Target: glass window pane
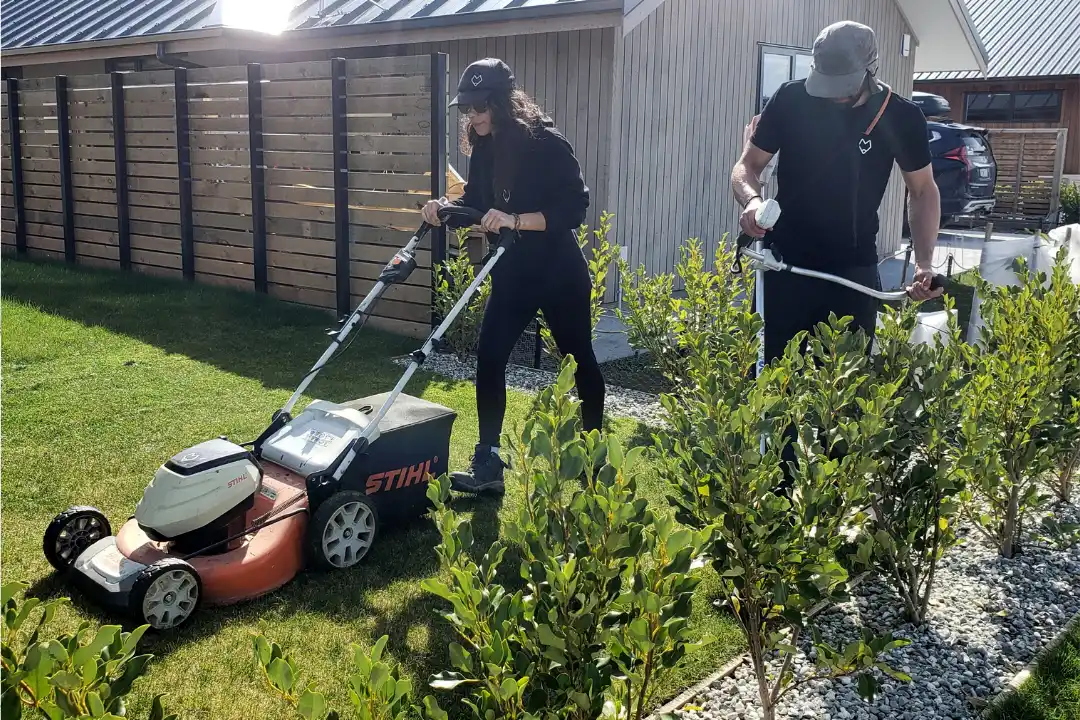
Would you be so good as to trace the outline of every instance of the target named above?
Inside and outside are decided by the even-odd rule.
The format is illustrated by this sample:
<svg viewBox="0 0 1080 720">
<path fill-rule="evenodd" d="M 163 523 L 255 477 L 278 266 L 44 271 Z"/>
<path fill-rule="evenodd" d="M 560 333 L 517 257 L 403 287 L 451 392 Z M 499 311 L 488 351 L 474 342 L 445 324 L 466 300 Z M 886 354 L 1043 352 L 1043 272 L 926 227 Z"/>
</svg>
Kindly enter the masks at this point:
<svg viewBox="0 0 1080 720">
<path fill-rule="evenodd" d="M 1010 120 L 1012 96 L 1007 93 L 968 93 L 965 120 L 971 122 L 1006 122 Z"/>
<path fill-rule="evenodd" d="M 765 52 L 762 57 L 762 71 L 760 104 L 759 108 L 763 108 L 765 104 L 774 92 L 783 84 L 791 80 L 791 57 L 788 55 Z"/>
<path fill-rule="evenodd" d="M 1014 94 L 1014 102 L 1012 120 L 1026 122 L 1057 122 L 1060 118 L 1060 95 L 1055 91 L 1041 91 L 1039 92 L 1019 92 Z"/>
<path fill-rule="evenodd" d="M 800 54 L 795 56 L 794 61 L 795 66 L 793 79 L 798 80 L 806 78 L 809 73 L 812 60 L 812 56 Z"/>
</svg>

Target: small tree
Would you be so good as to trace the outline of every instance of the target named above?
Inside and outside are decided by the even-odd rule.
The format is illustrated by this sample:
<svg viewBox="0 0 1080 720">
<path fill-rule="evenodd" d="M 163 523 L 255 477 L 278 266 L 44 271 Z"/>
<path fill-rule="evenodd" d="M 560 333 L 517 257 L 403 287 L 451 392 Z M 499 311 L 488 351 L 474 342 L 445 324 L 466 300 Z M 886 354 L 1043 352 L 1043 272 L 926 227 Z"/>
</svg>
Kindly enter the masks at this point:
<svg viewBox="0 0 1080 720">
<path fill-rule="evenodd" d="M 866 498 L 865 477 L 874 470 L 873 458 L 890 438 L 885 418 L 896 401 L 896 384 L 869 384 L 864 335 L 843 332 L 846 322 L 833 317 L 809 341 L 806 357 L 797 352 L 804 333 L 791 340 L 783 357 L 770 365 L 756 378 L 748 377 L 757 357 L 754 342 L 733 340 L 726 354 L 710 352 L 707 332 L 686 332 L 679 343 L 688 348 L 689 376 L 681 401 L 667 394 L 661 398 L 671 427 L 658 435 L 664 456 L 669 459 L 662 472 L 673 490 L 681 521 L 709 532 L 707 551 L 747 640 L 765 720 L 774 720 L 778 701 L 798 683 L 793 681 L 792 666 L 799 642 L 810 627 L 809 612 L 816 603 L 845 600 L 848 574 L 836 559 L 851 511 Z M 901 679 L 907 678 L 876 659 L 880 653 L 907 642 L 868 636 L 835 652 L 817 638 L 819 677 L 836 677 L 876 667 Z M 783 429 L 797 419 L 796 462 L 789 469 L 794 483 L 788 495 L 778 490 L 782 478 L 781 453 L 786 442 Z M 873 675 L 863 673 L 858 688 L 868 697 L 875 691 Z M 780 664 L 779 672 L 771 675 L 767 663 L 774 656 Z"/>
<path fill-rule="evenodd" d="M 16 720 L 21 717 L 57 720 L 64 718 L 101 718 L 119 720 L 127 715 L 126 700 L 136 681 L 144 674 L 153 655 L 136 653 L 137 646 L 149 625 L 143 625 L 129 633 L 114 625 L 101 626 L 95 630 L 90 622 L 81 623 L 75 633 L 47 638 L 48 626 L 60 606 L 69 602 L 65 597 L 42 602 L 39 598 L 27 598 L 20 603 L 16 596 L 28 587 L 25 582 L 3 584 L 1 605 L 4 613 L 4 630 L 2 648 L 3 679 L 0 683 L 0 712 L 5 720 Z M 149 720 L 176 720 L 176 716 L 165 712 L 160 694 L 153 699 Z M 30 621 L 36 615 L 37 623 Z"/>
<path fill-rule="evenodd" d="M 693 649 L 688 622 L 697 573 L 691 566 L 700 546 L 701 534 L 675 529 L 670 518 L 655 514 L 637 494 L 635 477 L 643 447 L 625 452 L 616 438 L 581 431 L 576 402 L 569 396 L 577 363 L 566 357 L 555 385 L 541 392 L 536 408 L 519 435 L 509 441 L 525 496 L 523 508 L 506 524 L 505 538 L 520 550 L 524 590 L 513 592 L 495 581 L 507 546 L 496 540 L 477 564 L 469 554 L 474 539 L 469 523 L 448 508 L 449 484 L 445 479 L 432 480 L 428 492 L 442 539 L 437 549 L 444 579 L 424 581 L 423 587 L 451 604 L 443 615 L 454 627 L 461 642 L 450 645 L 451 670 L 432 677 L 431 686 L 439 690 L 464 689 L 470 694 L 464 701 L 475 717 L 595 719 L 611 699 L 618 717 L 639 720 L 647 710 L 657 680 Z"/>
<path fill-rule="evenodd" d="M 463 292 L 475 278 L 475 269 L 465 246 L 468 230 L 457 229 L 459 251 L 456 256 L 434 267 L 434 284 L 433 301 L 437 315 L 444 319 L 460 298 Z M 463 361 L 475 351 L 487 301 L 491 291 L 490 279 L 486 278 L 477 291 L 442 338 L 441 348 L 453 352 L 459 361 Z"/>
<path fill-rule="evenodd" d="M 1022 258 L 1017 261 L 1020 285 L 996 287 L 977 277 L 983 320 L 971 380 L 965 392 L 965 408 L 961 429 L 961 443 L 969 461 L 965 511 L 979 530 L 997 546 L 1002 557 L 1012 558 L 1019 545 L 1026 514 L 1049 500 L 1041 491 L 1039 480 L 1053 470 L 1063 444 L 1077 420 L 1076 403 L 1065 404 L 1069 369 L 1067 357 L 1075 330 L 1076 310 L 1069 305 L 1076 291 L 1067 274 L 1064 248 L 1058 255 L 1051 276 L 1030 271 Z"/>
<path fill-rule="evenodd" d="M 952 298 L 945 297 L 949 320 L 946 338 L 935 337 L 933 344 L 914 344 L 910 341 L 917 319 L 917 305 L 908 305 L 901 311 L 888 307 L 876 335 L 877 352 L 872 361 L 873 387 L 885 383 L 896 383 L 901 403 L 894 405 L 884 418 L 894 432 L 879 454 L 868 488 L 872 511 L 864 526 L 857 555 L 861 565 L 874 567 L 893 587 L 903 601 L 908 618 L 917 625 L 924 621 L 938 561 L 945 550 L 956 542 L 955 519 L 959 511 L 963 479 L 958 467 L 957 429 L 962 413 L 961 392 L 968 379 L 963 358 L 968 354 L 954 313 Z"/>
<path fill-rule="evenodd" d="M 641 266 L 633 273 L 625 261 L 620 260 L 620 273 L 626 309 L 619 311 L 618 316 L 627 326 L 628 340 L 632 347 L 647 352 L 653 362 L 673 387 L 678 387 L 689 380 L 692 353 L 709 350 L 727 358 L 732 343 L 742 344 L 744 350 L 756 354 L 756 336 L 761 320 L 752 311 L 754 280 L 752 273 L 733 274 L 728 270 L 735 258 L 734 251 L 725 241 L 726 235 L 718 245 L 711 267 L 707 267 L 700 242 L 694 238 L 683 245 L 675 274 L 665 273 L 649 276 Z M 673 292 L 676 276 L 685 290 L 684 297 L 676 297 Z M 702 349 L 691 347 L 689 343 L 701 343 Z"/>
</svg>

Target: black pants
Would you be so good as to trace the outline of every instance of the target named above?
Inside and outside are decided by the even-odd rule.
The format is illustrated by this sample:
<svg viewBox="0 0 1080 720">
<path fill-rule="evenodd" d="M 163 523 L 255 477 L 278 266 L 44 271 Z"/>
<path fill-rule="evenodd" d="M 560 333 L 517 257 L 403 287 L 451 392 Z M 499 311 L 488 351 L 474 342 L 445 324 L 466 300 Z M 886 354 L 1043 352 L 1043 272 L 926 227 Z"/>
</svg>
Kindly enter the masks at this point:
<svg viewBox="0 0 1080 720">
<path fill-rule="evenodd" d="M 847 331 L 854 332 L 860 328 L 867 334 L 867 352 L 869 352 L 876 326 L 879 301 L 857 291 L 835 283 L 785 272 L 766 271 L 764 275 L 765 315 L 765 363 L 782 355 L 788 342 L 800 331 L 806 331 L 812 336 L 817 323 L 827 323 L 831 311 L 839 317 L 851 316 L 852 320 L 847 326 Z M 836 269 L 829 272 L 875 289 L 880 289 L 880 279 L 876 265 Z M 786 434 L 789 441 L 782 455 L 785 478 L 781 489 L 789 488 L 792 481 L 787 463 L 795 461 L 796 428 L 790 426 Z M 800 349 L 805 350 L 805 342 Z"/>
<path fill-rule="evenodd" d="M 506 401 L 505 373 L 510 354 L 515 344 L 538 310 L 542 312 L 560 353 L 573 356 L 577 364 L 576 378 L 577 394 L 581 401 L 582 422 L 584 430 L 600 429 L 603 417 L 605 384 L 593 350 L 590 310 L 591 279 L 587 265 L 575 244 L 572 249 L 557 251 L 544 258 L 507 254 L 492 273 L 492 290 L 487 303 L 479 337 L 477 355 L 476 394 L 479 423 L 479 443 L 498 447 L 504 418 Z"/>
</svg>

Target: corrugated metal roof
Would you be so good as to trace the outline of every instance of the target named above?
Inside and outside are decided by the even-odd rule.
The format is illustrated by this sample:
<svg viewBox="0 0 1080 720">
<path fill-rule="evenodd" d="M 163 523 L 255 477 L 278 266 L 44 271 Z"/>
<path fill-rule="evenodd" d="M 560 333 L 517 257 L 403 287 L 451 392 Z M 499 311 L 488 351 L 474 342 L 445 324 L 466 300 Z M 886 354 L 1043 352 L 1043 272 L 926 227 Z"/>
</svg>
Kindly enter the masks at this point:
<svg viewBox="0 0 1080 720">
<path fill-rule="evenodd" d="M 206 29 L 216 27 L 215 0 L 1 0 L 0 5 L 0 47 L 8 49 L 153 35 Z M 554 6 L 589 5 L 591 0 L 299 0 L 290 15 L 289 30 L 351 26 L 382 22 L 398 22 L 424 18 L 431 20 L 448 16 L 476 15 L 479 22 L 485 12 Z"/>
<path fill-rule="evenodd" d="M 215 0 L 4 0 L 0 5 L 0 47 L 7 49 L 121 38 L 200 29 L 208 22 L 215 5 Z"/>
<path fill-rule="evenodd" d="M 989 55 L 988 78 L 1080 75 L 1080 0 L 965 0 L 974 24 L 986 47 Z M 915 81 L 940 80 L 981 79 L 981 75 L 976 71 L 916 73 Z"/>
</svg>

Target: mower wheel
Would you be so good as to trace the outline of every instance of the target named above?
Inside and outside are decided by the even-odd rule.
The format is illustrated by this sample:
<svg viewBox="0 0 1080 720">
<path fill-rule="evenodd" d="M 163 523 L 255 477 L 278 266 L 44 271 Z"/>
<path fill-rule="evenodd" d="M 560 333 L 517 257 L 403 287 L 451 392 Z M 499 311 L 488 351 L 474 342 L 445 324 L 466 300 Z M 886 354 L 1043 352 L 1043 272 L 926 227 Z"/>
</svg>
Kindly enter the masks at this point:
<svg viewBox="0 0 1080 720">
<path fill-rule="evenodd" d="M 313 564 L 323 569 L 345 569 L 354 566 L 364 558 L 375 541 L 378 525 L 378 514 L 374 503 L 363 493 L 351 490 L 334 493 L 318 506 L 308 526 L 308 553 Z"/>
<path fill-rule="evenodd" d="M 202 598 L 202 581 L 196 569 L 189 563 L 178 558 L 163 558 L 148 566 L 139 573 L 132 587 L 129 598 L 129 609 L 140 624 L 147 624 L 155 630 L 175 630 L 187 622 L 200 606 Z"/>
<path fill-rule="evenodd" d="M 90 506 L 73 506 L 56 516 L 47 527 L 43 539 L 43 551 L 50 564 L 59 571 L 65 571 L 71 568 L 78 557 L 86 548 L 105 537 L 111 535 L 111 528 L 107 518 L 100 510 Z"/>
</svg>

